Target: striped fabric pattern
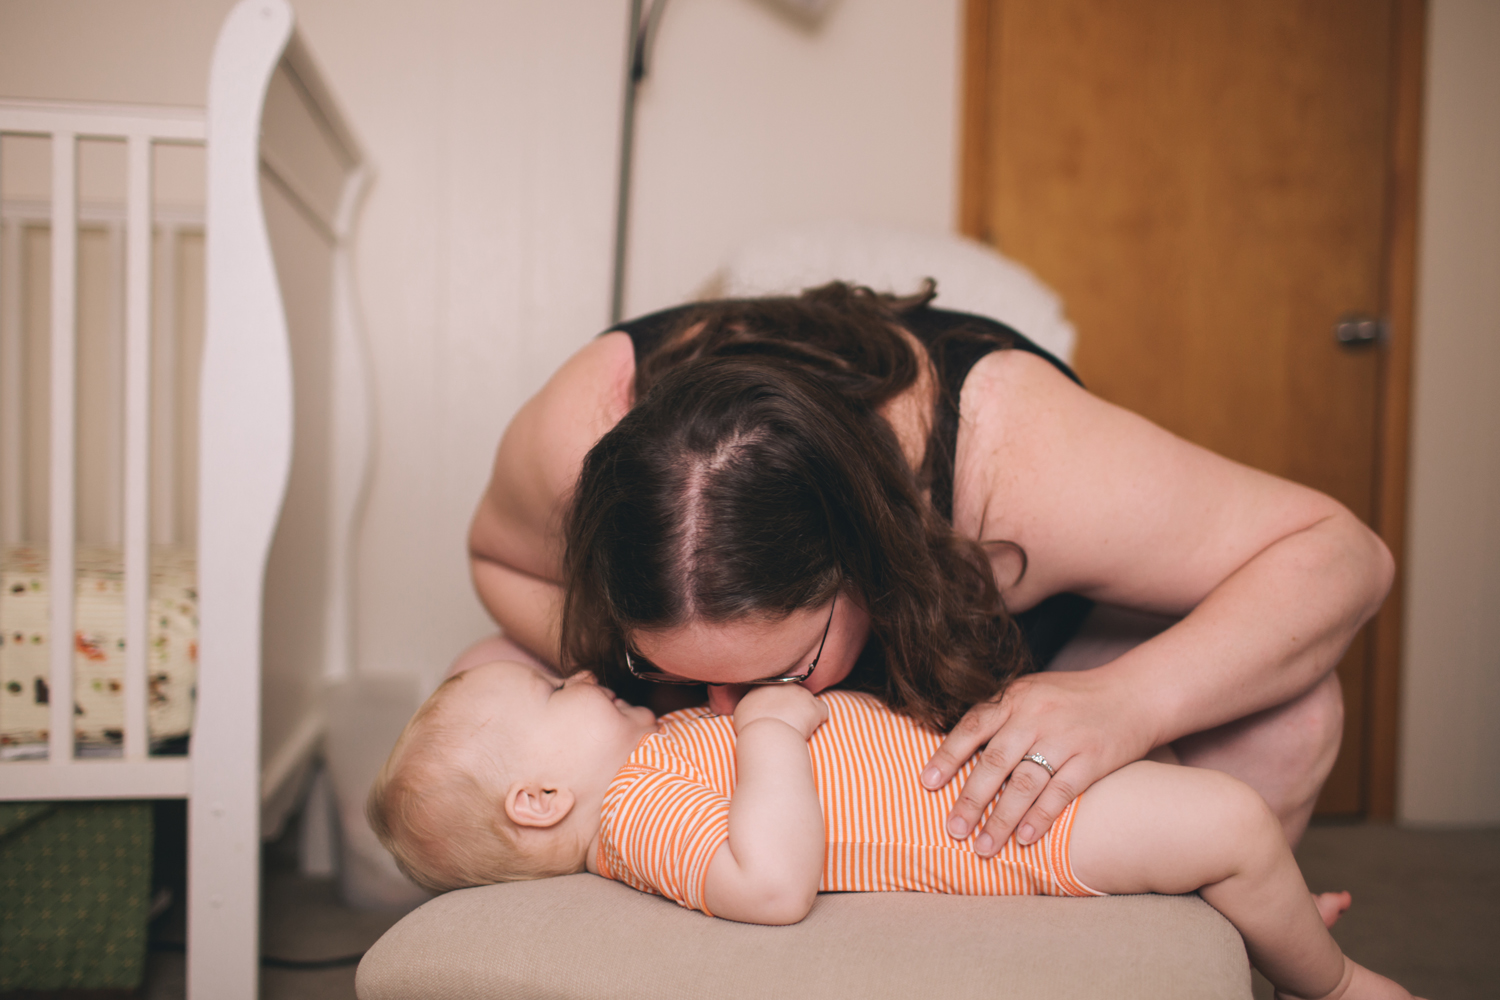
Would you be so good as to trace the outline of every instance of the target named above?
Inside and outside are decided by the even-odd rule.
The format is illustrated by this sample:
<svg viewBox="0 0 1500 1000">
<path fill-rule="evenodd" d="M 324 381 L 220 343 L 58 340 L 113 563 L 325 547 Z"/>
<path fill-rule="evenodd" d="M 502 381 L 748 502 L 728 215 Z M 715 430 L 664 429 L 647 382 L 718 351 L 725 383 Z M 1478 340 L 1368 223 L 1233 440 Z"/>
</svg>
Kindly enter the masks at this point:
<svg viewBox="0 0 1500 1000">
<path fill-rule="evenodd" d="M 829 708 L 829 719 L 809 741 L 813 769 L 824 816 L 827 845 L 819 891 L 922 891 L 974 895 L 1099 895 L 1076 879 L 1069 863 L 1068 844 L 1077 801 L 1069 805 L 1042 839 L 1023 849 L 1011 839 L 993 859 L 982 859 L 973 853 L 973 835 L 961 842 L 948 837 L 943 824 L 975 762 L 968 762 L 954 781 L 935 793 L 922 787 L 917 777 L 942 738 L 889 710 L 868 694 L 833 691 L 819 695 Z M 705 912 L 703 885 L 710 860 L 728 836 L 728 809 L 735 782 L 733 721 L 698 707 L 664 716 L 660 732 L 644 738 L 606 792 L 597 864 L 601 874 Z"/>
</svg>

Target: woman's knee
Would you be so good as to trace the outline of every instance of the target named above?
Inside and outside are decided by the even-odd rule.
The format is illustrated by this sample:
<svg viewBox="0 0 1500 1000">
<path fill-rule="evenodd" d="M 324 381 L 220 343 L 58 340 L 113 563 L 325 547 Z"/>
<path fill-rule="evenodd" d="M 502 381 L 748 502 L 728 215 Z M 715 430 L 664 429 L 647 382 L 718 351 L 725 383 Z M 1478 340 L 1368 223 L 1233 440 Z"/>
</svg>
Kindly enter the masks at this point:
<svg viewBox="0 0 1500 1000">
<path fill-rule="evenodd" d="M 1293 847 L 1298 843 L 1310 819 L 1320 793 L 1334 766 L 1342 742 L 1344 713 L 1341 686 L 1335 673 L 1331 673 L 1307 693 L 1281 709 L 1273 736 L 1277 745 L 1272 763 L 1276 770 L 1259 789 L 1281 820 L 1287 840 Z"/>
<path fill-rule="evenodd" d="M 1341 745 L 1344 722 L 1344 707 L 1340 682 L 1335 672 L 1330 672 L 1320 683 L 1286 707 L 1285 730 L 1289 762 L 1301 761 L 1315 781 L 1314 796 L 1331 770 Z"/>
<path fill-rule="evenodd" d="M 1287 827 L 1289 840 L 1297 840 L 1338 754 L 1343 732 L 1343 708 L 1341 690 L 1336 674 L 1332 674 L 1292 701 L 1208 732 L 1188 736 L 1172 745 L 1183 764 L 1224 771 L 1239 778 L 1258 791 Z"/>
</svg>

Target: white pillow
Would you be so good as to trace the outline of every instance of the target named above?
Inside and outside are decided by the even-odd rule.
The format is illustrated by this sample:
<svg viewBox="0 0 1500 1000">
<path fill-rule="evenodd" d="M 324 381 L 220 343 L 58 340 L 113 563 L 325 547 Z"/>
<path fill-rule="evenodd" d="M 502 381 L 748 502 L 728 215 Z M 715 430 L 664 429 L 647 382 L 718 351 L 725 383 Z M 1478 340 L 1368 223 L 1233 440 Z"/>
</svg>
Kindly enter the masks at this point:
<svg viewBox="0 0 1500 1000">
<path fill-rule="evenodd" d="M 1060 298 L 1028 270 L 984 244 L 956 235 L 850 223 L 823 223 L 773 233 L 754 240 L 734 255 L 712 284 L 716 292 L 730 297 L 792 293 L 833 280 L 843 280 L 898 294 L 914 293 L 923 278 L 932 276 L 937 282 L 936 306 L 991 317 L 1009 325 L 1061 359 L 1070 362 L 1076 333 L 1065 317 Z"/>
</svg>

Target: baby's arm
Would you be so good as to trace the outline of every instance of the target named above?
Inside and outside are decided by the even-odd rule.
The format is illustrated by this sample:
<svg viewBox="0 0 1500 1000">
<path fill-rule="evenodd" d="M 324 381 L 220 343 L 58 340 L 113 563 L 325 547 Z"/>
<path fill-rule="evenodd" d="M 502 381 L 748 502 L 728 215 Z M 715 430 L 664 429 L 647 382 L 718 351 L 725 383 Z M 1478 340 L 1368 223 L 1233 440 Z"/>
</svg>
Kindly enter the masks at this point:
<svg viewBox="0 0 1500 1000">
<path fill-rule="evenodd" d="M 735 711 L 737 780 L 729 811 L 729 839 L 714 855 L 705 876 L 704 903 L 716 915 L 743 922 L 787 925 L 799 921 L 810 911 L 820 882 L 825 846 L 823 822 L 807 741 L 827 717 L 826 706 L 798 684 L 752 688 Z"/>
<path fill-rule="evenodd" d="M 1241 782 L 1217 771 L 1138 761 L 1098 781 L 1080 801 L 1071 832 L 1070 854 L 1074 875 L 1088 886 L 1112 894 L 1151 892 L 1175 894 L 1195 891 L 1230 920 L 1245 940 L 1251 960 L 1285 997 L 1411 997 L 1404 989 L 1346 959 L 1327 930 L 1295 862 L 1278 820 L 1258 794 Z"/>
</svg>

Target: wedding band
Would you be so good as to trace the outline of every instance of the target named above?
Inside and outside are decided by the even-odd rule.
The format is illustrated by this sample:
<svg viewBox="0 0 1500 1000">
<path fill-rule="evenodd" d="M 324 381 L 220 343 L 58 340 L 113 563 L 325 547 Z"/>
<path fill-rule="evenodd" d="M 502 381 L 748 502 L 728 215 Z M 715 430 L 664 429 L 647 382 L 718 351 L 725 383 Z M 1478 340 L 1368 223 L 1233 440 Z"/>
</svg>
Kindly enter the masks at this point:
<svg viewBox="0 0 1500 1000">
<path fill-rule="evenodd" d="M 1044 756 L 1039 753 L 1034 752 L 1024 756 L 1022 760 L 1034 762 L 1042 767 L 1048 772 L 1049 776 L 1055 776 L 1055 771 L 1053 767 Z"/>
</svg>

